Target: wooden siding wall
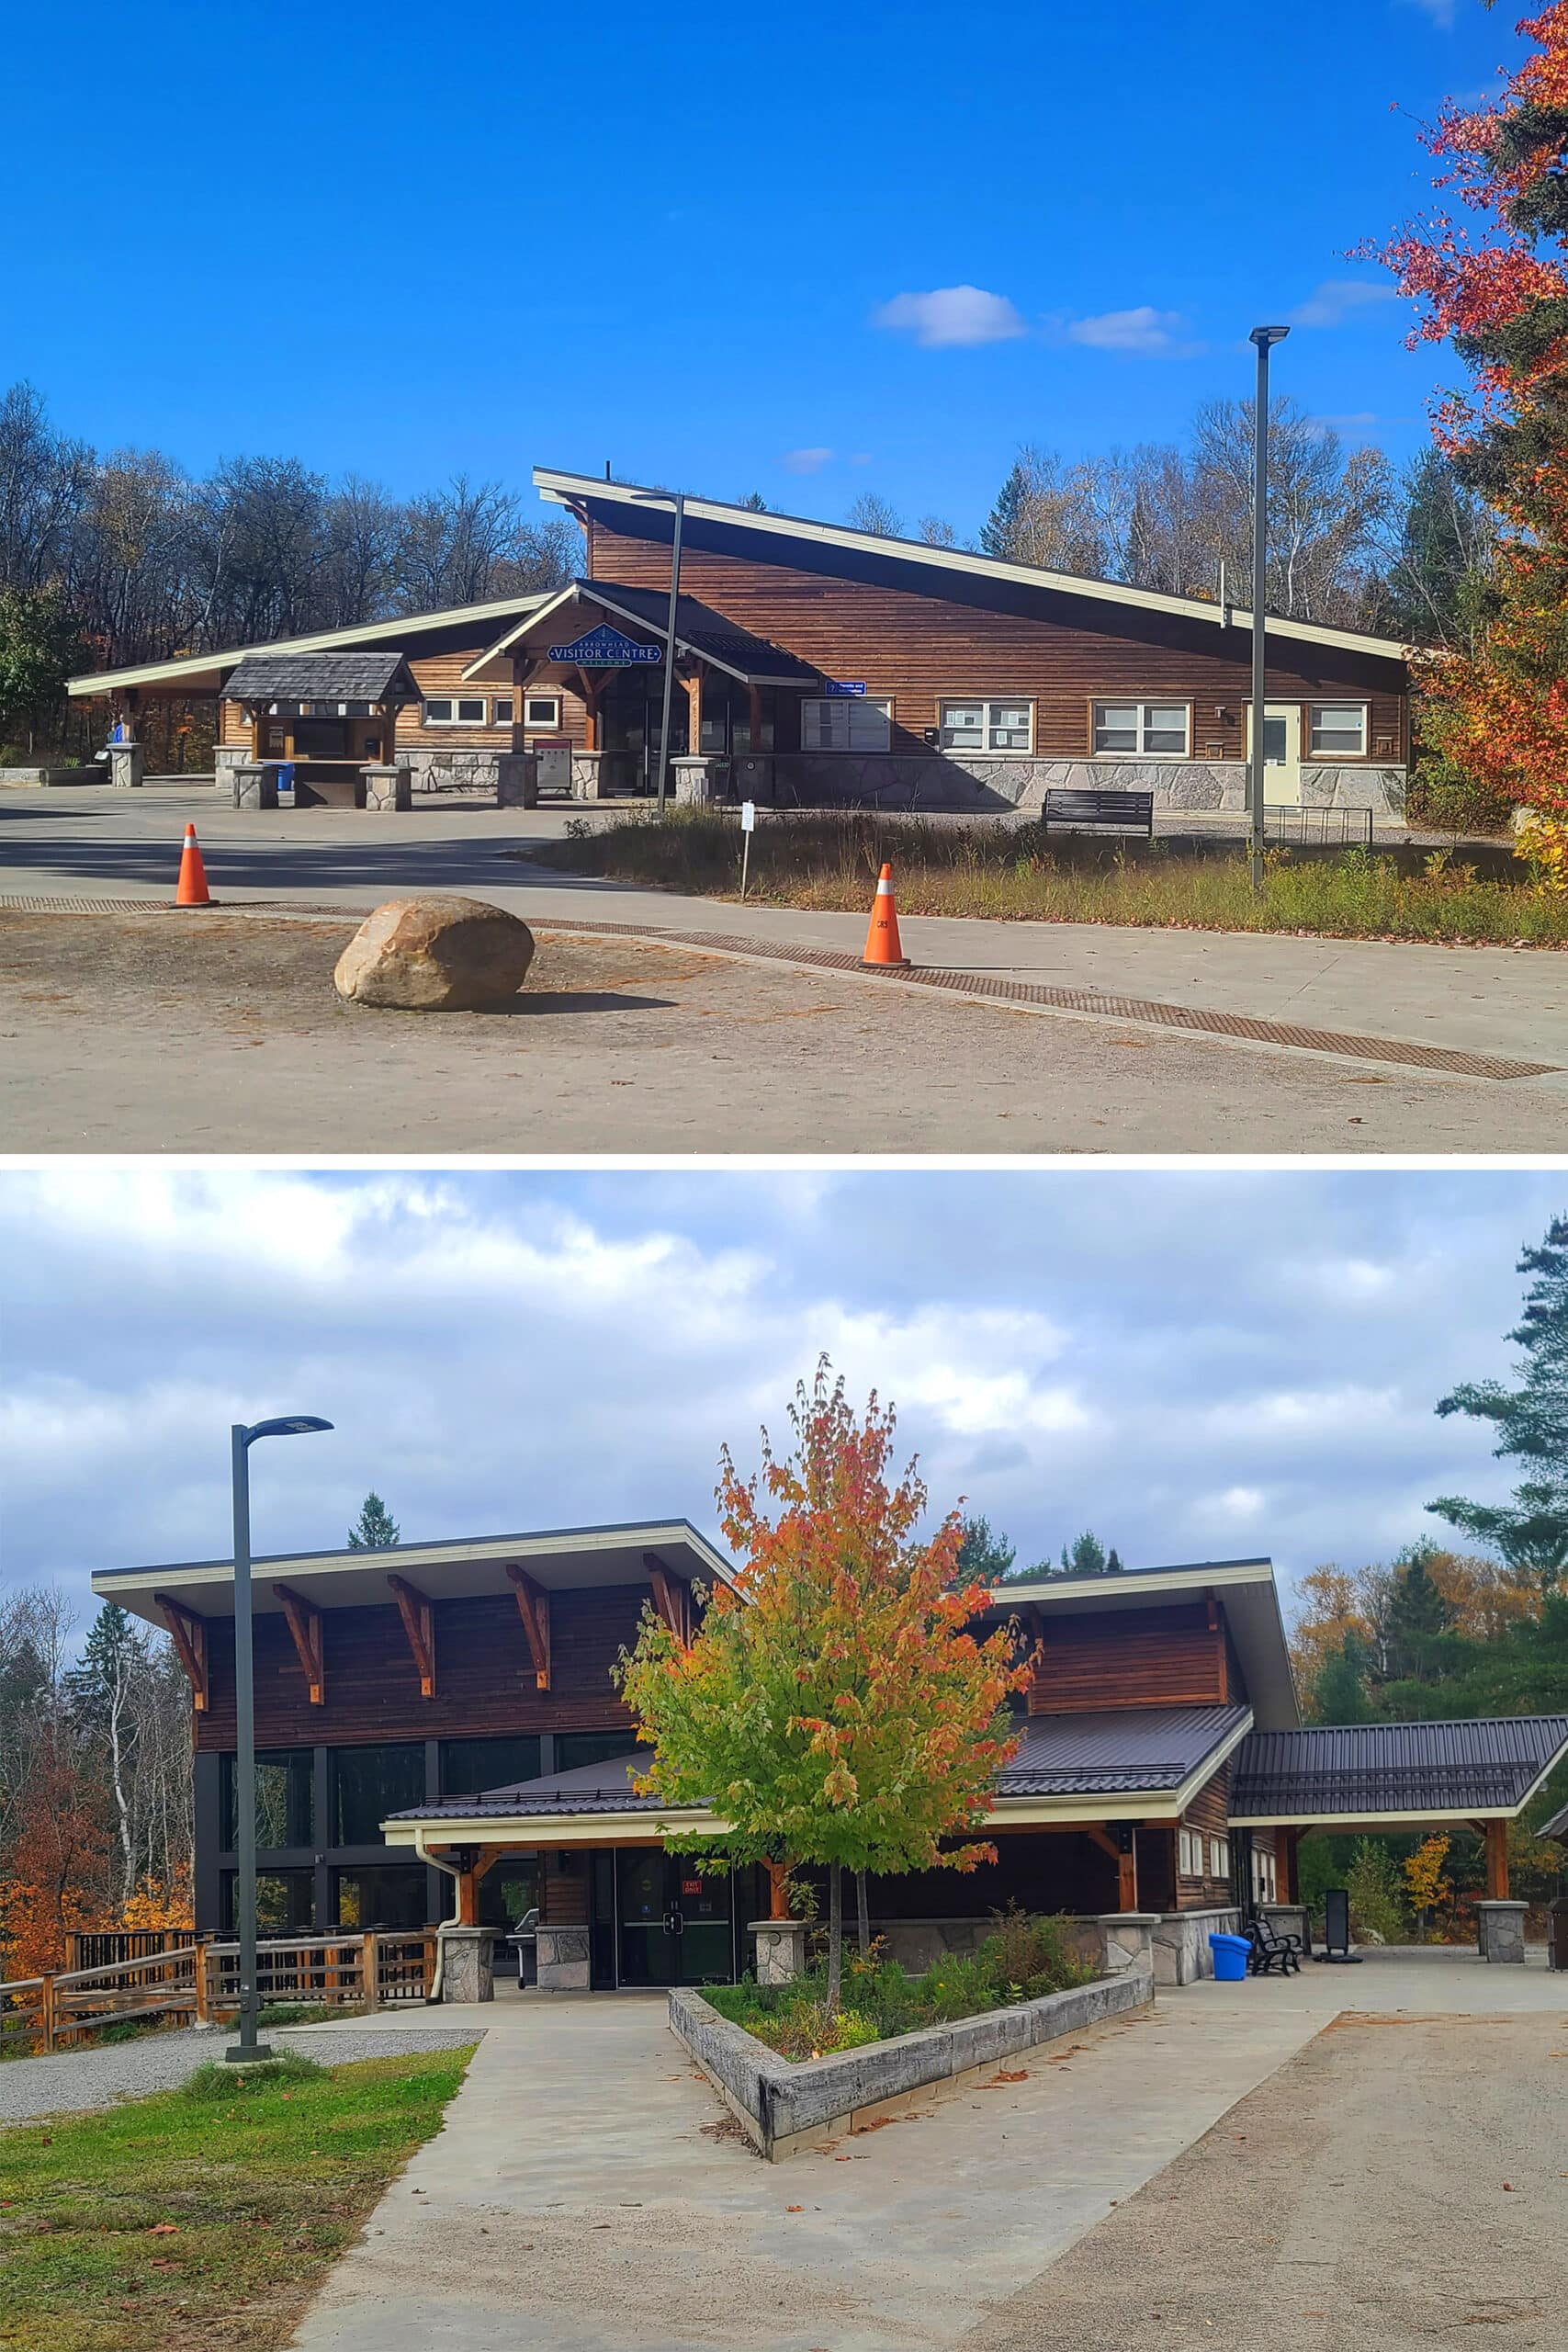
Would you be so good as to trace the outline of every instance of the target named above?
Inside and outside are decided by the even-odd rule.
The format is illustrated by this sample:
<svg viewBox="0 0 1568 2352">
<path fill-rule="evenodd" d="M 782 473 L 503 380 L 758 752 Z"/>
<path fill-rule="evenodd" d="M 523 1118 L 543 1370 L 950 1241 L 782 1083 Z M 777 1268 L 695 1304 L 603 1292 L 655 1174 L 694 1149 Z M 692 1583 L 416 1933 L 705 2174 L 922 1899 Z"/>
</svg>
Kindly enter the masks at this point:
<svg viewBox="0 0 1568 2352">
<path fill-rule="evenodd" d="M 1203 1834 L 1205 1864 L 1210 1854 L 1209 1838 L 1229 1837 L 1229 1801 L 1232 1773 L 1228 1761 L 1199 1793 L 1184 1815 L 1182 1826 Z M 1203 1908 L 1230 1905 L 1233 1899 L 1230 1876 L 1215 1877 L 1207 1868 L 1200 1876 L 1179 1871 L 1179 1843 L 1178 1843 L 1178 1909 Z"/>
<path fill-rule="evenodd" d="M 1127 1707 L 1222 1703 L 1230 1696 L 1223 1611 L 1211 1626 L 1209 1604 L 1202 1600 L 1177 1605 L 1069 1615 L 1044 1610 L 1042 1647 L 1028 1696 L 1031 1714 Z"/>
<path fill-rule="evenodd" d="M 704 548 L 705 525 L 688 520 L 682 551 L 682 589 L 833 676 L 865 681 L 868 695 L 894 698 L 894 749 L 919 747 L 943 697 L 986 694 L 1032 697 L 1037 756 L 1082 758 L 1089 752 L 1089 703 L 1094 697 L 1145 695 L 1194 702 L 1191 757 L 1202 761 L 1213 742 L 1226 760 L 1245 757 L 1245 712 L 1250 684 L 1249 631 L 1063 594 L 1049 620 L 1018 607 L 1040 594 L 1005 582 L 973 582 L 962 601 L 873 580 L 842 578 Z M 1269 699 L 1349 698 L 1371 704 L 1369 753 L 1375 759 L 1405 757 L 1405 699 L 1402 665 L 1386 658 L 1270 639 Z M 625 533 L 589 514 L 587 576 L 667 590 L 670 571 L 669 544 Z M 1376 754 L 1379 739 L 1393 741 L 1393 754 Z M 874 558 L 850 560 L 874 570 Z M 824 548 L 824 560 L 845 560 Z"/>
<path fill-rule="evenodd" d="M 436 1695 L 424 1701 L 396 1605 L 324 1611 L 325 1704 L 310 1705 L 303 1671 L 282 1614 L 259 1614 L 254 1624 L 257 1746 L 266 1747 L 628 1727 L 633 1720 L 611 1683 L 610 1668 L 622 1645 L 634 1642 L 648 1588 L 647 1584 L 554 1593 L 551 1598 L 552 1690 L 539 1692 L 519 1611 L 509 1594 L 435 1602 Z M 232 1622 L 217 1618 L 208 1621 L 212 1692 L 209 1711 L 194 1716 L 197 1748 L 222 1751 L 235 1747 Z"/>
</svg>

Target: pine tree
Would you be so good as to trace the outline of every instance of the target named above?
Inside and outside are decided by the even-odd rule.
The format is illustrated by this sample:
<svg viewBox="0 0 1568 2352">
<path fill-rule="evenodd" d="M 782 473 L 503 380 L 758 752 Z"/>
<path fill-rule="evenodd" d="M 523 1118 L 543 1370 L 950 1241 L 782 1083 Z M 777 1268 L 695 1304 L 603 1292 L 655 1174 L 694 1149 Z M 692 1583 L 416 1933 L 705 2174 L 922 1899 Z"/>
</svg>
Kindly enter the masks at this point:
<svg viewBox="0 0 1568 2352">
<path fill-rule="evenodd" d="M 1399 1567 L 1385 1620 L 1388 1679 L 1429 1682 L 1436 1679 L 1440 1667 L 1440 1641 L 1452 1631 L 1457 1615 L 1429 1574 L 1427 1547 L 1416 1546 Z"/>
<path fill-rule="evenodd" d="M 1366 1679 L 1371 1661 L 1370 1647 L 1353 1632 L 1347 1634 L 1339 1645 L 1325 1657 L 1314 1683 L 1310 1699 L 1310 1712 L 1315 1722 L 1346 1725 L 1374 1720 L 1374 1711 L 1369 1696 Z"/>
<path fill-rule="evenodd" d="M 1031 476 L 1021 463 L 1015 463 L 1003 483 L 978 537 L 981 551 L 998 560 L 1014 560 L 1021 522 L 1031 498 Z"/>
<path fill-rule="evenodd" d="M 963 1581 L 983 1583 L 992 1586 L 1007 1582 L 1013 1572 L 1017 1547 L 999 1532 L 993 1533 L 987 1518 L 977 1514 L 961 1521 L 962 1538 L 957 1555 L 957 1570 Z"/>
<path fill-rule="evenodd" d="M 1521 1323 L 1506 1336 L 1524 1352 L 1523 1377 L 1514 1388 L 1494 1380 L 1461 1385 L 1437 1405 L 1439 1417 L 1460 1414 L 1492 1424 L 1498 1437 L 1495 1456 L 1529 1465 L 1509 1503 L 1495 1506 L 1450 1495 L 1437 1498 L 1427 1508 L 1473 1539 L 1497 1551 L 1511 1566 L 1530 1567 L 1546 1587 L 1554 1586 L 1568 1562 L 1568 1219 L 1556 1218 L 1540 1246 L 1526 1249 L 1517 1270 L 1532 1277 Z"/>
<path fill-rule="evenodd" d="M 400 1528 L 390 1517 L 383 1499 L 372 1489 L 366 1497 L 356 1525 L 348 1532 L 348 1547 L 354 1549 L 379 1549 L 394 1547 L 400 1543 Z"/>
<path fill-rule="evenodd" d="M 760 513 L 769 512 L 766 503 L 759 492 L 754 490 L 739 502 L 745 510 Z"/>
</svg>

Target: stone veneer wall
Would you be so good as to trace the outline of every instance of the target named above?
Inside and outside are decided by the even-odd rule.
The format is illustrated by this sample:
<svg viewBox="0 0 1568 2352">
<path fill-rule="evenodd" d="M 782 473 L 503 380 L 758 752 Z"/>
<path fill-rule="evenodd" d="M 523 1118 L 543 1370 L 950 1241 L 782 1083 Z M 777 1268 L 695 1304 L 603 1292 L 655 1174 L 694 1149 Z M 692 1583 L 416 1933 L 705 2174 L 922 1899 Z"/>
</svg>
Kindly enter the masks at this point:
<svg viewBox="0 0 1568 2352">
<path fill-rule="evenodd" d="M 1156 810 L 1180 809 L 1199 813 L 1246 813 L 1248 773 L 1245 763 L 984 757 L 957 754 L 828 754 L 801 752 L 774 755 L 778 782 L 807 797 L 824 790 L 833 797 L 863 795 L 879 807 L 914 806 L 1039 812 L 1046 789 L 1153 790 Z M 1372 808 L 1377 814 L 1403 817 L 1406 775 L 1401 766 L 1362 763 L 1352 764 L 1302 764 L 1302 805 L 1307 808 Z"/>
<path fill-rule="evenodd" d="M 1213 1976 L 1213 1957 L 1207 1939 L 1212 1932 L 1241 1933 L 1243 1915 L 1238 1907 L 1218 1907 L 1211 1909 L 1162 1914 L 1153 1930 L 1153 1953 L 1156 1985 L 1180 1985 Z"/>
</svg>

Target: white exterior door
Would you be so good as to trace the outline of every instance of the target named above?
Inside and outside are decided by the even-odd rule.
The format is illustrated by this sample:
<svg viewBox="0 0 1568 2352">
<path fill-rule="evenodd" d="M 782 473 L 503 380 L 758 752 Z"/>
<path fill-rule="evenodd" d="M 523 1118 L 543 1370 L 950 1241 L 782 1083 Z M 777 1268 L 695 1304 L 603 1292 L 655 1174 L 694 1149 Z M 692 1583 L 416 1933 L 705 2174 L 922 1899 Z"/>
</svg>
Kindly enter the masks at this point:
<svg viewBox="0 0 1568 2352">
<path fill-rule="evenodd" d="M 1264 798 L 1266 807 L 1296 807 L 1301 805 L 1302 713 L 1299 704 L 1266 705 L 1264 718 Z M 1251 758 L 1250 706 L 1247 751 Z"/>
</svg>

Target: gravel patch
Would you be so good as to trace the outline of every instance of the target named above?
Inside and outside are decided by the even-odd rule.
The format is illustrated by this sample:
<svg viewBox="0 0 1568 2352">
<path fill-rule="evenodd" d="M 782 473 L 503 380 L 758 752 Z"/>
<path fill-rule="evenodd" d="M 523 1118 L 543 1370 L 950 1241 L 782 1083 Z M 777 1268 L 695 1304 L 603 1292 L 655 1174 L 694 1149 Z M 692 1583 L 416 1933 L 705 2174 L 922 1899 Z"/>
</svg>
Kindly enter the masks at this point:
<svg viewBox="0 0 1568 2352">
<path fill-rule="evenodd" d="M 225 2030 L 190 2029 L 152 2035 L 135 2042 L 9 2061 L 0 2065 L 0 2124 L 19 2122 L 38 2116 L 89 2109 L 176 2086 L 202 2064 L 220 2058 L 231 2039 Z M 433 2030 L 367 2026 L 361 2030 L 268 2030 L 262 2038 L 269 2048 L 286 2047 L 327 2064 L 460 2047 L 474 2040 L 473 2027 Z"/>
</svg>

